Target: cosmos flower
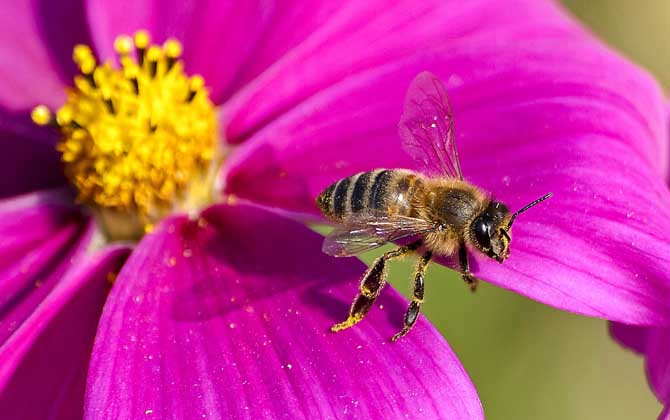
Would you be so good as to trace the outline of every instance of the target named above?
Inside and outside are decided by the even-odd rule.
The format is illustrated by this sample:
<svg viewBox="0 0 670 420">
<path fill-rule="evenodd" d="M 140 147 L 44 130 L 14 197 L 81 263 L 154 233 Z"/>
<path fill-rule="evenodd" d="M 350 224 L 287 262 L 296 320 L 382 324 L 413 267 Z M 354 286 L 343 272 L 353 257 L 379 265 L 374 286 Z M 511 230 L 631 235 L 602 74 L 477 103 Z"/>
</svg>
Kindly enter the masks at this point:
<svg viewBox="0 0 670 420">
<path fill-rule="evenodd" d="M 140 418 L 332 418 L 342 416 L 389 418 L 396 415 L 482 419 L 482 409 L 472 383 L 446 342 L 428 322 L 421 322 L 412 338 L 393 346 L 388 342 L 406 305 L 397 292 L 389 290 L 380 304 L 384 309 L 353 334 L 338 337 L 327 330 L 337 315 L 347 309 L 351 287 L 365 267 L 357 260 L 335 261 L 320 252 L 321 237 L 298 222 L 230 196 L 221 204 L 216 180 L 220 164 L 236 153 L 235 145 L 249 141 L 270 122 L 298 106 L 306 98 L 353 75 L 401 60 L 409 51 L 430 46 L 444 35 L 442 25 L 447 8 L 435 2 L 419 6 L 407 1 L 385 8 L 374 2 L 276 4 L 244 2 L 197 4 L 91 2 L 85 9 L 25 1 L 3 5 L 0 96 L 3 137 L 0 233 L 0 410 L 3 418 Z M 268 94 L 275 103 L 264 120 L 242 130 L 248 95 Z M 279 84 L 268 90 L 262 84 L 269 79 Z"/>
<path fill-rule="evenodd" d="M 28 418 L 74 418 L 84 405 L 87 418 L 193 418 L 302 418 L 483 417 L 473 386 L 445 340 L 422 318 L 409 336 L 392 346 L 387 340 L 398 328 L 406 304 L 393 290 L 385 290 L 378 307 L 357 327 L 333 336 L 326 329 L 345 313 L 363 266 L 354 260 L 334 260 L 319 253 L 321 237 L 267 207 L 309 215 L 317 211 L 313 201 L 320 189 L 339 178 L 373 167 L 414 167 L 400 149 L 395 131 L 405 90 L 416 73 L 429 69 L 446 83 L 452 101 L 462 165 L 466 178 L 515 207 L 551 189 L 554 203 L 516 223 L 511 256 L 502 267 L 480 259 L 472 269 L 479 277 L 565 310 L 636 324 L 662 324 L 668 322 L 668 248 L 659 232 L 670 226 L 670 214 L 657 198 L 668 195 L 658 177 L 665 172 L 661 94 L 648 76 L 602 46 L 552 3 L 534 0 L 501 3 L 484 0 L 465 3 L 368 2 L 261 5 L 245 2 L 205 5 L 91 2 L 83 9 L 23 1 L 5 5 L 0 65 L 3 143 L 1 196 L 10 197 L 2 203 L 2 346 L 0 350 L 0 411 Z M 171 103 L 167 115 L 143 114 L 142 125 L 111 125 L 100 116 L 116 113 L 122 92 L 129 108 L 150 106 L 133 102 L 134 78 L 163 93 L 132 65 L 121 75 L 102 69 L 94 105 L 63 93 L 76 70 L 69 62 L 73 44 L 85 43 L 102 59 L 146 46 L 142 38 L 114 40 L 144 27 L 160 43 L 172 36 L 182 41 L 185 75 L 202 74 L 218 116 L 212 125 L 199 78 L 173 80 L 172 89 L 197 102 L 195 110 Z M 165 190 L 152 178 L 151 165 L 171 154 L 132 151 L 152 159 L 127 164 L 117 175 L 150 180 L 131 189 L 114 189 L 124 183 L 107 179 L 102 190 L 80 174 L 108 175 L 110 162 L 106 157 L 89 165 L 70 165 L 89 144 L 78 137 L 75 114 L 87 116 L 86 125 L 109 137 L 167 139 L 188 162 L 161 162 L 166 165 L 187 165 Z M 39 102 L 47 105 L 33 115 L 38 122 L 67 126 L 69 142 L 59 142 L 67 174 L 90 211 L 75 205 L 63 190 L 30 192 L 65 184 L 52 130 L 32 126 L 28 111 Z M 209 207 L 212 197 L 194 188 L 211 179 L 211 159 L 222 158 L 221 191 L 229 203 Z M 123 243 L 100 248 L 98 231 L 119 238 L 143 237 L 132 251 Z M 154 55 L 165 69 L 182 48 L 169 42 Z M 109 204 L 137 216 L 120 220 L 100 209 Z M 81 47 L 75 57 L 85 74 L 93 56 Z M 124 79 L 122 90 L 103 91 L 110 80 Z M 186 120 L 204 114 L 202 133 Z M 222 151 L 208 143 L 208 133 L 218 133 Z M 176 178 L 184 170 L 196 177 Z M 63 102 L 72 106 L 56 114 Z M 634 244 L 646 243 L 644 254 Z"/>
</svg>

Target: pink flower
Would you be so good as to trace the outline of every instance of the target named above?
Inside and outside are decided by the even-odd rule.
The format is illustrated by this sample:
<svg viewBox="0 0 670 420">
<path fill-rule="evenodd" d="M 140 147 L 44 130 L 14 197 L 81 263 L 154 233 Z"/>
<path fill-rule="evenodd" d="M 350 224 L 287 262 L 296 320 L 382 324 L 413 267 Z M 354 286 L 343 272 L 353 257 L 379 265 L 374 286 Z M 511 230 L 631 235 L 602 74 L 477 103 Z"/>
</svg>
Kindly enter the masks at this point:
<svg viewBox="0 0 670 420">
<path fill-rule="evenodd" d="M 373 418 L 412 417 L 477 419 L 484 417 L 472 384 L 452 351 L 431 325 L 421 318 L 410 335 L 392 346 L 387 339 L 399 328 L 406 303 L 394 291 L 386 290 L 378 305 L 359 326 L 334 336 L 326 329 L 344 315 L 364 266 L 355 260 L 334 260 L 320 253 L 320 236 L 266 207 L 311 214 L 319 190 L 338 178 L 379 166 L 412 168 L 412 160 L 401 152 L 395 128 L 409 81 L 422 70 L 433 71 L 446 83 L 453 107 L 462 166 L 467 179 L 488 190 L 515 208 L 549 189 L 555 193 L 552 203 L 516 222 L 511 257 L 501 266 L 479 258 L 473 271 L 482 278 L 566 310 L 636 324 L 668 324 L 668 248 L 662 233 L 670 227 L 667 192 L 660 180 L 667 168 L 662 96 L 650 78 L 596 42 L 552 3 L 534 0 L 480 2 L 333 2 L 262 4 L 239 2 L 203 4 L 91 2 L 69 9 L 49 3 L 13 2 L 2 16 L 0 43 L 0 126 L 5 153 L 0 158 L 0 196 L 11 197 L 0 203 L 0 344 L 0 413 L 23 418 L 74 418 L 83 412 L 87 418 L 188 417 L 231 418 Z M 112 245 L 92 254 L 95 224 L 88 211 L 75 205 L 63 190 L 33 191 L 64 186 L 53 131 L 31 125 L 27 113 L 40 102 L 57 109 L 75 72 L 69 57 L 75 43 L 89 43 L 100 58 L 112 58 L 115 37 L 145 27 L 159 42 L 173 36 L 184 42 L 185 73 L 203 75 L 217 108 L 220 140 L 227 154 L 220 180 L 231 203 L 208 207 L 194 220 L 178 214 L 167 216 L 131 250 L 125 245 Z"/>
<path fill-rule="evenodd" d="M 447 8 L 439 2 L 381 7 L 379 3 L 281 4 L 239 2 L 203 4 L 95 2 L 63 12 L 62 5 L 27 2 L 12 3 L 4 16 L 0 68 L 5 76 L 0 85 L 3 152 L 1 196 L 10 197 L 0 203 L 0 411 L 4 417 L 36 418 L 136 418 L 142 416 L 181 418 L 304 418 L 341 416 L 388 418 L 399 414 L 482 419 L 482 410 L 472 383 L 446 342 L 428 322 L 421 321 L 411 338 L 392 346 L 387 340 L 398 327 L 405 302 L 393 289 L 384 294 L 379 311 L 351 335 L 334 335 L 327 329 L 347 307 L 352 289 L 365 267 L 357 260 L 336 261 L 320 252 L 321 237 L 299 223 L 244 202 L 211 206 L 193 220 L 178 214 L 156 221 L 150 211 L 155 202 L 130 201 L 136 206 L 147 205 L 146 213 L 135 212 L 157 226 L 132 248 L 125 241 L 99 249 L 99 230 L 116 235 L 131 222 L 100 224 L 106 203 L 123 202 L 124 184 L 107 195 L 88 176 L 106 176 L 111 170 L 96 172 L 95 164 L 105 164 L 104 141 L 115 135 L 131 142 L 136 129 L 149 140 L 168 140 L 177 130 L 169 119 L 149 118 L 130 108 L 153 109 L 143 101 L 165 95 L 161 107 L 196 112 L 173 101 L 159 88 L 192 89 L 193 78 L 168 82 L 166 68 L 176 43 L 152 53 L 140 35 L 134 42 L 146 51 L 124 67 L 129 74 L 92 73 L 76 82 L 81 92 L 63 96 L 75 73 L 70 57 L 75 43 L 89 43 L 99 58 L 114 58 L 115 37 L 146 27 L 159 43 L 172 36 L 182 41 L 186 74 L 202 74 L 222 115 L 219 134 L 225 153 L 234 154 L 233 144 L 249 141 L 267 124 L 261 122 L 242 133 L 232 131 L 249 112 L 239 107 L 245 94 L 265 92 L 259 82 L 271 76 L 282 87 L 272 87 L 271 120 L 289 112 L 306 98 L 355 74 L 402 60 L 409 52 L 430 46 L 444 35 L 443 21 Z M 42 102 L 54 111 L 66 101 L 69 108 L 52 116 L 42 107 L 34 114 L 37 122 L 57 121 L 66 140 L 59 143 L 70 179 L 78 183 L 80 200 L 94 203 L 92 212 L 75 204 L 64 184 L 55 129 L 38 127 L 28 120 L 31 108 Z M 80 153 L 94 142 L 80 143 L 80 125 L 88 131 L 122 128 L 96 138 L 95 160 L 89 165 Z M 91 69 L 92 54 L 80 46 L 74 55 L 83 74 Z M 140 57 L 148 63 L 154 53 L 163 85 L 153 85 L 150 64 L 137 68 Z M 151 160 L 138 169 L 147 173 L 165 157 L 154 149 Z M 115 44 L 122 56 L 132 48 L 132 40 L 122 38 Z M 190 142 L 202 140 L 190 125 L 182 126 Z M 198 106 L 207 108 L 204 93 L 195 89 Z M 138 129 L 125 113 L 150 123 Z M 107 107 L 89 115 L 85 112 L 90 103 Z M 147 185 L 130 183 L 132 194 Z M 109 118 L 117 125 L 100 125 L 100 118 Z M 181 163 L 193 150 L 176 155 Z M 121 156 L 137 152 L 123 148 Z M 156 95 L 144 95 L 152 87 Z"/>
</svg>

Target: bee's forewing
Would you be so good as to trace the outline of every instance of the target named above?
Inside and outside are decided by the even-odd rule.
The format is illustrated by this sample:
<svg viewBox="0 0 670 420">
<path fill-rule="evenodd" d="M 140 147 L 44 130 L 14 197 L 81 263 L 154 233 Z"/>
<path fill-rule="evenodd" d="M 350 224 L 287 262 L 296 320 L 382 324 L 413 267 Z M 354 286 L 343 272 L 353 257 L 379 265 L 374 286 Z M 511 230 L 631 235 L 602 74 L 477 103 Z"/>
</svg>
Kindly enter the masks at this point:
<svg viewBox="0 0 670 420">
<path fill-rule="evenodd" d="M 398 131 L 403 143 L 404 148 L 419 164 L 422 171 L 429 175 L 446 176 L 463 180 L 458 158 L 453 127 L 453 119 L 446 91 L 441 81 L 434 74 L 427 72 L 422 72 L 414 78 L 410 85 L 405 98 L 403 114 L 398 125 Z"/>
<path fill-rule="evenodd" d="M 373 213 L 357 214 L 338 225 L 325 238 L 322 249 L 324 253 L 337 257 L 351 256 L 375 249 L 387 243 L 430 232 L 437 229 L 431 222 L 416 218 L 395 215 L 391 216 Z"/>
</svg>

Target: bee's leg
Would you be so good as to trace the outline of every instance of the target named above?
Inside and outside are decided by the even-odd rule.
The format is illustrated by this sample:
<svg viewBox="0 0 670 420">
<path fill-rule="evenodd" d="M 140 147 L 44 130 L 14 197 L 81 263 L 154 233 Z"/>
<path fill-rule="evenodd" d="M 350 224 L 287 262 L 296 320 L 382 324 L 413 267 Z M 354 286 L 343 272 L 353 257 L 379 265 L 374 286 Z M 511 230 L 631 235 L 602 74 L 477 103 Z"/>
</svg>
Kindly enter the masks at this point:
<svg viewBox="0 0 670 420">
<path fill-rule="evenodd" d="M 465 243 L 461 242 L 459 249 L 459 262 L 461 270 L 462 280 L 469 284 L 472 292 L 476 291 L 478 284 L 478 279 L 474 277 L 470 271 L 469 266 L 467 250 Z"/>
<path fill-rule="evenodd" d="M 401 331 L 396 334 L 392 337 L 392 341 L 396 341 L 400 338 L 407 334 L 417 321 L 421 305 L 424 299 L 424 279 L 428 263 L 432 256 L 432 252 L 427 252 L 422 256 L 417 265 L 415 276 L 412 300 L 404 316 L 404 325 Z"/>
<path fill-rule="evenodd" d="M 368 269 L 362 279 L 359 293 L 354 300 L 350 309 L 348 318 L 343 322 L 337 324 L 332 327 L 330 331 L 337 332 L 350 327 L 359 322 L 368 313 L 386 282 L 386 262 L 391 259 L 400 257 L 419 248 L 421 244 L 421 240 L 385 253 L 377 259 Z"/>
</svg>

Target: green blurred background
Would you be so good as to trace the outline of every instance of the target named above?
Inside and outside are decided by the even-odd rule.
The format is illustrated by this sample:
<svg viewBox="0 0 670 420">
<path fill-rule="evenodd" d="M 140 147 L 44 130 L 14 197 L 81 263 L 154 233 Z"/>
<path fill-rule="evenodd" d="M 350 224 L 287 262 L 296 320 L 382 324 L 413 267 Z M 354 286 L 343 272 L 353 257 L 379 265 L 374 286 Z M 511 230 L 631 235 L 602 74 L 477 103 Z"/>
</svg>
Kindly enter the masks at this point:
<svg viewBox="0 0 670 420">
<path fill-rule="evenodd" d="M 482 282 L 474 296 L 452 271 L 433 265 L 429 270 L 427 285 L 427 300 L 422 310 L 447 339 L 469 373 L 479 393 L 488 419 L 539 420 L 603 419 L 614 420 L 656 419 L 662 407 L 648 389 L 641 359 L 617 346 L 609 337 L 606 322 L 559 311 Z M 566 7 L 607 43 L 653 73 L 667 92 L 670 85 L 670 0 L 563 0 Z M 410 261 L 392 264 L 391 280 L 395 287 L 409 295 Z M 374 253 L 363 258 L 369 263 L 380 253 Z"/>
</svg>

